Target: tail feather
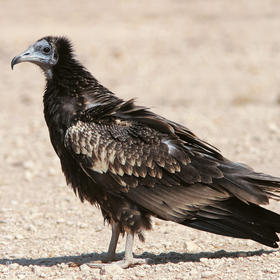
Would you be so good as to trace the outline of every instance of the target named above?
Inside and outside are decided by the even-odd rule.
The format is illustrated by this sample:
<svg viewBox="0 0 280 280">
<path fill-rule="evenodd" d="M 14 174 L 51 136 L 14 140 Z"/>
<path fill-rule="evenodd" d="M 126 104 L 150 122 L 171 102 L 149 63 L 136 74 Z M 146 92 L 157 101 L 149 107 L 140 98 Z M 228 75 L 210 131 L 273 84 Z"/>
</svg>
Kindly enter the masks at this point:
<svg viewBox="0 0 280 280">
<path fill-rule="evenodd" d="M 270 199 L 280 200 L 280 178 L 265 174 L 256 172 L 249 167 L 243 164 L 238 163 L 225 160 L 220 166 L 221 171 L 223 172 L 224 176 L 223 178 L 214 179 L 216 184 L 227 190 L 231 194 L 246 203 L 261 204 L 268 204 Z"/>
<path fill-rule="evenodd" d="M 271 176 L 266 174 L 254 172 L 246 176 L 246 180 L 250 183 L 257 186 L 260 189 L 266 194 L 267 194 L 269 198 L 276 200 L 280 200 L 280 178 Z"/>
<path fill-rule="evenodd" d="M 202 215 L 200 217 L 200 212 L 196 213 L 196 219 L 191 220 L 186 220 L 181 223 L 187 226 L 213 233 L 238 238 L 251 239 L 263 244 L 274 248 L 278 248 L 278 243 L 279 239 L 276 233 L 280 231 L 280 215 L 251 203 L 247 204 L 235 198 L 232 198 L 228 200 L 220 202 L 214 206 L 219 209 L 223 209 L 229 215 L 222 215 L 214 219 L 208 218 Z"/>
</svg>

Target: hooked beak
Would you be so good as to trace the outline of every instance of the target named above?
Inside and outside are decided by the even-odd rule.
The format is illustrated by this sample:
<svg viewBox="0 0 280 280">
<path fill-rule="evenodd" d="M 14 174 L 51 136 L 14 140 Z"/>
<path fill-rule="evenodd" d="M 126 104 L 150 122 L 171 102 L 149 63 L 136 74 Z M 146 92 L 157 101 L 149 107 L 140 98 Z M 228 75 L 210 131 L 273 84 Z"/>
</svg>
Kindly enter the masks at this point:
<svg viewBox="0 0 280 280">
<path fill-rule="evenodd" d="M 43 68 L 48 64 L 55 64 L 51 61 L 53 60 L 49 58 L 49 56 L 43 54 L 34 47 L 34 45 L 32 45 L 25 51 L 17 56 L 14 57 L 11 62 L 11 67 L 13 70 L 14 65 L 18 64 L 22 62 L 30 62 L 35 64 Z"/>
<path fill-rule="evenodd" d="M 22 62 L 35 62 L 35 64 L 38 60 L 38 58 L 35 54 L 34 56 L 34 50 L 32 46 L 25 51 L 17 56 L 14 57 L 11 62 L 11 66 L 12 70 L 14 66 L 15 65 Z"/>
</svg>

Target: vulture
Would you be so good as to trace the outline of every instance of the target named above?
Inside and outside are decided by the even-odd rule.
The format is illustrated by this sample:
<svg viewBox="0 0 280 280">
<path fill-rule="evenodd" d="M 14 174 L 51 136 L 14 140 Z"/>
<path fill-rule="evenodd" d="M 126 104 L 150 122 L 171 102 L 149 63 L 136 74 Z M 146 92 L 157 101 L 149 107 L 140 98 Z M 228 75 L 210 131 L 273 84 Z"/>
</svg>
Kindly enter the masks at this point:
<svg viewBox="0 0 280 280">
<path fill-rule="evenodd" d="M 123 100 L 98 82 L 94 76 L 76 59 L 71 42 L 65 37 L 47 36 L 37 41 L 26 50 L 12 59 L 11 66 L 24 62 L 34 63 L 42 69 L 46 79 L 46 85 L 43 98 L 45 119 L 49 130 L 50 139 L 54 149 L 60 160 L 62 169 L 67 181 L 82 202 L 86 199 L 89 203 L 100 207 L 104 219 L 112 226 L 112 233 L 106 259 L 108 265 L 113 263 L 119 235 L 126 235 L 124 258 L 116 263 L 124 268 L 137 264 L 145 263 L 147 259 L 133 258 L 133 237 L 138 236 L 140 240 L 144 240 L 143 231 L 151 229 L 151 217 L 173 222 L 193 228 L 220 235 L 253 240 L 270 247 L 277 248 L 279 239 L 277 235 L 280 231 L 280 215 L 260 206 L 268 204 L 270 199 L 280 200 L 280 178 L 256 172 L 247 165 L 231 161 L 224 157 L 218 149 L 197 137 L 194 133 L 184 126 L 154 113 L 146 107 L 136 105 L 134 99 Z"/>
</svg>

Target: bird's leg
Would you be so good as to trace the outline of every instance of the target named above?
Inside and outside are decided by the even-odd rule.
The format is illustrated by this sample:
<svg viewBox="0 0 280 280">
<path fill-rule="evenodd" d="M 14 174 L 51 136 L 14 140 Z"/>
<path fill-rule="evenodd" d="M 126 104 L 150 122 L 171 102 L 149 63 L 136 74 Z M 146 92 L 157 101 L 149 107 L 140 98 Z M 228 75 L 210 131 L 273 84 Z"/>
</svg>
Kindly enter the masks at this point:
<svg viewBox="0 0 280 280">
<path fill-rule="evenodd" d="M 149 262 L 149 259 L 134 258 L 133 256 L 133 252 L 134 234 L 130 232 L 126 234 L 127 235 L 125 247 L 125 255 L 123 260 L 115 262 L 122 268 L 127 268 L 132 265 L 141 264 L 145 264 Z"/>
<path fill-rule="evenodd" d="M 119 224 L 113 221 L 112 224 L 112 233 L 110 242 L 108 250 L 107 255 L 104 261 L 107 262 L 109 262 L 115 260 L 115 253 L 119 236 L 120 232 Z"/>
<path fill-rule="evenodd" d="M 132 265 L 141 264 L 145 264 L 149 262 L 149 259 L 134 258 L 133 255 L 133 250 L 134 234 L 130 232 L 127 235 L 125 247 L 125 254 L 124 259 L 119 261 L 108 263 L 99 264 L 95 263 L 87 263 L 88 266 L 95 268 L 100 268 L 115 264 L 119 265 L 122 268 L 127 268 Z M 113 225 L 112 227 L 112 236 L 108 251 L 108 257 L 113 256 L 115 255 L 115 251 L 117 243 L 119 232 L 119 228 L 114 230 Z"/>
</svg>

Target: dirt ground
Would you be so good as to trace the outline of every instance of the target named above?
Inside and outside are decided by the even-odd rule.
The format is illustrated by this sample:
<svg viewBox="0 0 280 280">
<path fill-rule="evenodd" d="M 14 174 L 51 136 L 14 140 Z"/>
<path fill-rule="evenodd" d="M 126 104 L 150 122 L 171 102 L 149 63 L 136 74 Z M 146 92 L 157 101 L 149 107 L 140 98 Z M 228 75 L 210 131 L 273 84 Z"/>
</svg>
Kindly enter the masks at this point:
<svg viewBox="0 0 280 280">
<path fill-rule="evenodd" d="M 279 80 L 280 58 L 280 2 L 276 0 L 228 1 L 179 0 L 79 1 L 18 1 L 1 1 L 0 18 L 0 107 L 0 279 L 195 279 L 280 279 L 280 252 L 251 241 L 228 238 L 202 232 L 171 223 L 154 219 L 154 229 L 146 234 L 146 242 L 135 241 L 134 251 L 137 256 L 151 258 L 153 263 L 122 270 L 116 268 L 104 270 L 90 269 L 86 266 L 76 267 L 69 265 L 74 262 L 82 263 L 102 259 L 110 238 L 110 228 L 104 224 L 99 210 L 86 203 L 82 204 L 66 184 L 56 156 L 51 146 L 43 116 L 42 96 L 45 84 L 43 75 L 33 64 L 18 64 L 12 72 L 10 68 L 10 60 L 36 40 L 46 35 L 66 35 L 73 41 L 77 55 L 83 64 L 105 85 L 124 99 L 137 97 L 138 103 L 148 106 L 161 115 L 184 124 L 202 138 L 218 147 L 226 157 L 249 164 L 259 171 L 280 176 L 280 84 Z M 269 207 L 280 214 L 280 203 L 272 202 Z M 120 240 L 118 251 L 121 258 L 124 248 L 124 240 Z"/>
</svg>

